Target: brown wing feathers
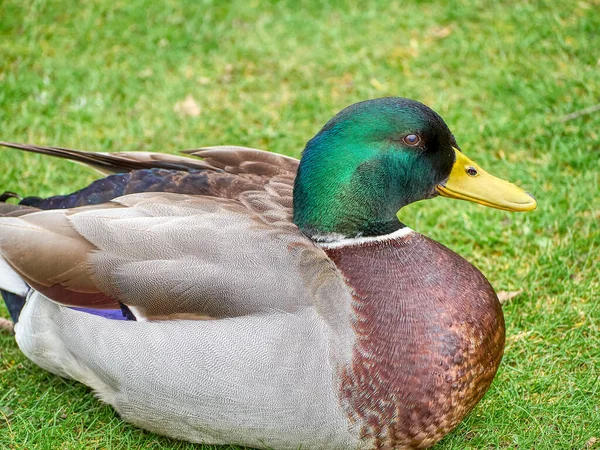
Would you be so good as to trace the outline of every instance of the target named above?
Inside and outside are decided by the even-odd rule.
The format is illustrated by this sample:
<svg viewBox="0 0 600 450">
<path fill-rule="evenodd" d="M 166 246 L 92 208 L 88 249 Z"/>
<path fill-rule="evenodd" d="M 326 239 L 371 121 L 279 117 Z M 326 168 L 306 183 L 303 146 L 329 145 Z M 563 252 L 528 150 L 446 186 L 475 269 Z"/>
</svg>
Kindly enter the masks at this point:
<svg viewBox="0 0 600 450">
<path fill-rule="evenodd" d="M 232 200 L 252 215 L 256 215 L 268 224 L 274 224 L 290 229 L 292 187 L 298 163 L 295 159 L 258 150 L 239 147 L 213 147 L 185 151 L 204 160 L 198 160 L 180 156 L 152 153 L 90 153 L 56 147 L 48 147 L 0 142 L 4 146 L 68 159 L 89 165 L 103 172 L 132 172 L 132 179 L 137 170 L 150 168 L 169 169 L 163 175 L 176 181 L 164 183 L 165 191 L 204 196 Z M 97 249 L 74 229 L 68 218 L 70 212 L 30 214 L 41 210 L 24 206 L 0 203 L 0 231 L 0 253 L 27 283 L 53 300 L 68 305 L 101 308 L 119 308 L 119 302 L 98 288 L 89 273 L 89 258 Z M 122 208 L 119 204 L 111 202 L 96 206 L 80 207 L 73 211 L 88 209 Z M 152 186 L 154 191 L 162 189 L 159 183 Z M 152 176 L 158 178 L 163 174 L 153 171 Z"/>
<path fill-rule="evenodd" d="M 167 154 L 146 152 L 119 152 L 111 153 L 87 152 L 58 147 L 42 146 L 4 142 L 0 141 L 1 146 L 62 158 L 88 165 L 104 174 L 128 172 L 134 170 L 157 168 L 176 170 L 198 170 L 210 168 L 201 161 L 190 158 Z"/>
<path fill-rule="evenodd" d="M 233 146 L 216 146 L 182 151 L 182 153 L 192 155 L 203 159 L 204 162 L 214 167 L 225 171 L 229 173 L 242 173 L 260 175 L 267 175 L 271 176 L 289 174 L 295 176 L 298 166 L 299 161 L 297 159 L 277 154 L 249 148 Z"/>
<path fill-rule="evenodd" d="M 69 223 L 65 212 L 61 214 L 40 211 L 32 208 L 23 208 L 17 205 L 4 205 L 4 218 L 0 223 L 0 254 L 6 261 L 28 284 L 48 297 L 63 304 L 75 306 L 82 305 L 104 308 L 118 308 L 118 302 L 100 291 L 90 277 L 87 268 L 87 258 L 96 248 L 76 232 Z"/>
<path fill-rule="evenodd" d="M 13 143 L 0 141 L 1 146 L 62 158 L 86 164 L 104 173 L 120 173 L 135 170 L 157 168 L 188 171 L 193 170 L 209 170 L 214 171 L 221 170 L 234 174 L 276 175 L 288 172 L 295 174 L 299 160 L 281 155 L 250 148 L 231 146 L 220 146 L 186 150 L 181 153 L 189 154 L 203 159 L 202 161 L 184 156 L 150 152 L 116 152 L 110 153 L 88 152 L 58 147 Z"/>
</svg>

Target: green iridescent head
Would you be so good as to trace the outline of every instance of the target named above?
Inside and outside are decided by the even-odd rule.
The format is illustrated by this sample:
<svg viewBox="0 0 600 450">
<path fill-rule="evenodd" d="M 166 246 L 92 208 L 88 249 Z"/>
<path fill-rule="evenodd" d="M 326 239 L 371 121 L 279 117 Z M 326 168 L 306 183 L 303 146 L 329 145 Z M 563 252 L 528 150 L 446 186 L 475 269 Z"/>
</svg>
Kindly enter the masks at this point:
<svg viewBox="0 0 600 450">
<path fill-rule="evenodd" d="M 316 240 L 333 240 L 343 237 L 374 236 L 392 233 L 403 226 L 397 218 L 397 212 L 407 204 L 438 195 L 475 202 L 490 207 L 511 211 L 529 211 L 536 208 L 535 198 L 520 188 L 489 174 L 461 152 L 453 135 L 441 117 L 425 105 L 409 99 L 392 97 L 371 100 L 355 104 L 343 110 L 330 120 L 305 147 L 295 181 L 294 194 L 294 221 L 305 234 Z"/>
<path fill-rule="evenodd" d="M 410 203 L 437 195 L 436 186 L 448 178 L 455 159 L 455 139 L 442 118 L 427 106 L 412 100 L 401 98 L 381 98 L 355 104 L 343 110 L 330 120 L 307 145 L 303 153 L 295 183 L 294 196 L 294 222 L 308 235 L 316 238 L 333 234 L 348 237 L 387 234 L 403 226 L 396 217 L 399 209 Z"/>
</svg>

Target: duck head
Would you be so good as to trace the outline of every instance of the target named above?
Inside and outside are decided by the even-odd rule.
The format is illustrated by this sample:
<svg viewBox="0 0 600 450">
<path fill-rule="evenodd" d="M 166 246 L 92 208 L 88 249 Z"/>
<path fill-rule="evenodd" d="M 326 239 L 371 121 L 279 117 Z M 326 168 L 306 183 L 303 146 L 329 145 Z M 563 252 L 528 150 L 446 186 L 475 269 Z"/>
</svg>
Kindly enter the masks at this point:
<svg viewBox="0 0 600 450">
<path fill-rule="evenodd" d="M 294 221 L 305 234 L 316 240 L 334 240 L 344 237 L 373 236 L 391 233 L 402 227 L 397 217 L 398 211 L 407 204 L 439 195 L 471 201 L 495 208 L 511 211 L 527 211 L 535 209 L 536 203 L 532 196 L 517 186 L 490 175 L 462 153 L 453 135 L 441 117 L 427 106 L 410 99 L 392 97 L 365 101 L 349 106 L 332 118 L 306 146 L 303 152 L 294 187 Z"/>
</svg>

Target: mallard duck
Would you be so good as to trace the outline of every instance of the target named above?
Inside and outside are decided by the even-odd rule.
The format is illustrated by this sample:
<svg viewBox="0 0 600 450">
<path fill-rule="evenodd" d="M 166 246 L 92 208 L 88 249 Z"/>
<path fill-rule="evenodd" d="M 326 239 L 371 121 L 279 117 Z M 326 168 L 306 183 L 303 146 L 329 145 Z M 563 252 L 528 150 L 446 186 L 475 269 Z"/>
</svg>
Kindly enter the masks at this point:
<svg viewBox="0 0 600 450">
<path fill-rule="evenodd" d="M 442 195 L 511 211 L 528 211 L 537 207 L 533 197 L 520 188 L 488 174 L 464 155 L 442 117 L 420 102 L 402 98 L 384 98 L 353 104 L 334 116 L 306 145 L 301 160 L 244 147 L 212 147 L 190 151 L 188 157 L 148 153 L 90 153 L 58 148 L 5 143 L 1 145 L 73 159 L 112 174 L 69 196 L 24 199 L 20 205 L 2 204 L 0 223 L 0 284 L 15 324 L 16 341 L 25 355 L 44 370 L 90 385 L 100 399 L 112 405 L 124 420 L 154 432 L 186 441 L 280 449 L 380 449 L 423 448 L 434 444 L 458 425 L 488 390 L 502 358 L 505 335 L 503 315 L 494 290 L 478 270 L 451 250 L 400 223 L 396 212 L 409 203 Z"/>
</svg>

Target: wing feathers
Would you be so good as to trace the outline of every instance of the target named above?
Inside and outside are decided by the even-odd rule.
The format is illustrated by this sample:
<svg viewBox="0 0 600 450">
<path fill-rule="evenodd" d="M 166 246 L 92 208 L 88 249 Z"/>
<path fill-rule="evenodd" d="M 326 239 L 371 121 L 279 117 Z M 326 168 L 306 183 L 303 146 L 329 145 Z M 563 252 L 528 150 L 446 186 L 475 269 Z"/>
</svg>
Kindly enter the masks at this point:
<svg viewBox="0 0 600 450">
<path fill-rule="evenodd" d="M 2 256 L 25 280 L 28 284 L 47 287 L 59 284 L 81 293 L 97 293 L 98 289 L 86 273 L 86 256 L 95 249 L 91 244 L 74 231 L 70 225 L 63 211 L 45 211 L 30 214 L 17 218 L 0 218 L 0 252 Z"/>
<path fill-rule="evenodd" d="M 295 174 L 298 164 L 298 160 L 293 158 L 260 150 L 243 147 L 227 146 L 219 146 L 188 150 L 183 152 L 203 159 L 203 161 L 183 156 L 150 152 L 88 152 L 58 147 L 13 143 L 0 141 L 0 146 L 67 159 L 87 165 L 97 170 L 103 174 L 120 173 L 143 169 L 157 168 L 188 171 L 193 170 L 222 170 L 232 173 L 254 174 L 259 176 L 280 174 L 284 172 Z"/>
<path fill-rule="evenodd" d="M 282 216 L 266 207 L 263 216 L 234 201 L 208 197 L 161 193 L 146 193 L 122 197 L 108 204 L 69 210 L 52 210 L 33 213 L 17 218 L 0 218 L 0 253 L 15 270 L 35 289 L 59 303 L 81 307 L 113 308 L 122 302 L 149 318 L 181 317 L 186 314 L 218 318 L 243 315 L 275 310 L 292 312 L 312 305 L 306 284 L 306 274 L 302 274 L 299 248 L 320 255 L 322 268 L 330 270 L 322 251 L 316 247 Z M 272 213 L 274 223 L 281 220 L 282 226 L 266 223 Z"/>
<path fill-rule="evenodd" d="M 203 159 L 203 161 L 212 166 L 230 173 L 265 174 L 273 175 L 287 173 L 295 176 L 298 167 L 299 161 L 294 158 L 261 150 L 244 147 L 230 146 L 214 146 L 197 149 L 187 150 L 183 152 Z"/>
<path fill-rule="evenodd" d="M 0 145 L 7 147 L 66 159 L 88 165 L 103 174 L 120 173 L 143 169 L 159 168 L 175 170 L 197 170 L 212 169 L 206 164 L 198 160 L 181 156 L 167 154 L 147 152 L 116 152 L 112 153 L 88 152 L 58 147 L 43 146 L 5 142 L 0 141 Z"/>
<path fill-rule="evenodd" d="M 63 157 L 111 170 L 133 169 L 146 165 L 181 164 L 187 168 L 198 168 L 208 174 L 202 181 L 202 195 L 190 195 L 162 192 L 147 192 L 122 196 L 107 203 L 70 209 L 39 211 L 34 209 L 0 205 L 0 226 L 0 256 L 5 260 L 7 284 L 16 282 L 14 290 L 22 291 L 19 277 L 56 302 L 73 306 L 104 308 L 118 308 L 120 302 L 146 317 L 159 319 L 188 317 L 219 318 L 275 311 L 295 312 L 315 305 L 315 297 L 328 293 L 320 302 L 349 295 L 347 289 L 324 252 L 303 235 L 292 222 L 292 190 L 298 163 L 295 159 L 258 150 L 238 147 L 212 147 L 187 151 L 204 159 L 199 161 L 184 157 L 143 153 L 104 154 L 79 152 L 62 148 L 0 143 L 25 150 Z M 0 263 L 0 276 L 5 268 Z"/>
</svg>

